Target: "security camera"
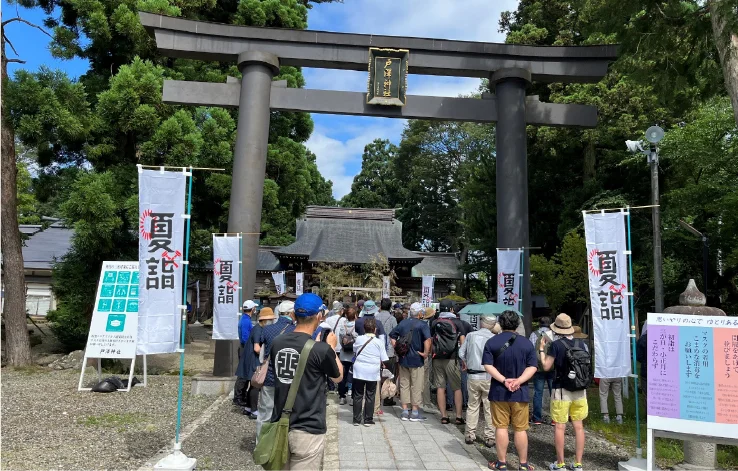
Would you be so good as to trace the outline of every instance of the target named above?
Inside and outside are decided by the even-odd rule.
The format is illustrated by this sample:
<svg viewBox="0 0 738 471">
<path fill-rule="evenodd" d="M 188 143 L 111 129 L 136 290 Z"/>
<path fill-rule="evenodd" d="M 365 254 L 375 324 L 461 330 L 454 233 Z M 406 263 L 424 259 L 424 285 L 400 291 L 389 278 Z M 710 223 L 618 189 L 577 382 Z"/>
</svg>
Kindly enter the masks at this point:
<svg viewBox="0 0 738 471">
<path fill-rule="evenodd" d="M 630 153 L 644 152 L 643 146 L 642 145 L 640 141 L 638 141 L 627 140 L 626 145 Z"/>
</svg>

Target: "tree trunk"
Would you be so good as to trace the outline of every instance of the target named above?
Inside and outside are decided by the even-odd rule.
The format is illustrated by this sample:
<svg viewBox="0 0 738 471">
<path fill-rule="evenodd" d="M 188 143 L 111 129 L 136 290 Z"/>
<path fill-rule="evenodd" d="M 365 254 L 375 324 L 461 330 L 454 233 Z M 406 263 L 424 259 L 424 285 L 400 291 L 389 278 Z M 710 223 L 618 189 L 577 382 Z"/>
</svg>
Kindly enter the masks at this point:
<svg viewBox="0 0 738 471">
<path fill-rule="evenodd" d="M 1 121 L 2 143 L 0 151 L 1 169 L 1 212 L 0 217 L 2 221 L 1 234 L 4 294 L 5 347 L 9 365 L 18 367 L 32 364 L 32 358 L 26 318 L 24 266 L 20 233 L 18 225 L 17 206 L 17 185 L 16 178 L 17 172 L 14 137 L 14 131 L 6 120 Z M 3 39 L 0 48 L 2 55 L 0 67 L 3 86 L 7 83 L 7 65 L 5 53 L 5 43 Z"/>
<path fill-rule="evenodd" d="M 736 23 L 735 17 L 731 23 L 729 16 L 737 14 L 731 11 L 728 0 L 711 0 L 709 3 L 713 33 L 720 60 L 723 70 L 725 85 L 731 100 L 736 124 L 738 124 L 738 31 L 730 27 Z"/>
</svg>

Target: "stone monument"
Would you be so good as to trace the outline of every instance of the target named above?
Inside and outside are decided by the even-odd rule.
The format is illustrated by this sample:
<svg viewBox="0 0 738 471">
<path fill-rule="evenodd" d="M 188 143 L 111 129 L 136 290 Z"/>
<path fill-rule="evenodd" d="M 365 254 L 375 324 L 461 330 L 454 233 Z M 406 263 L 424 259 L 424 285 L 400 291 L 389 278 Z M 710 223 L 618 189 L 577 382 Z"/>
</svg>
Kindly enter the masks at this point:
<svg viewBox="0 0 738 471">
<path fill-rule="evenodd" d="M 725 312 L 718 308 L 706 306 L 706 297 L 696 286 L 694 279 L 690 279 L 687 288 L 679 297 L 679 305 L 666 308 L 663 312 L 668 313 L 690 315 L 721 316 L 726 316 Z M 684 440 L 684 463 L 678 467 L 684 469 L 716 469 L 717 465 L 716 452 L 716 444 L 688 441 Z"/>
</svg>

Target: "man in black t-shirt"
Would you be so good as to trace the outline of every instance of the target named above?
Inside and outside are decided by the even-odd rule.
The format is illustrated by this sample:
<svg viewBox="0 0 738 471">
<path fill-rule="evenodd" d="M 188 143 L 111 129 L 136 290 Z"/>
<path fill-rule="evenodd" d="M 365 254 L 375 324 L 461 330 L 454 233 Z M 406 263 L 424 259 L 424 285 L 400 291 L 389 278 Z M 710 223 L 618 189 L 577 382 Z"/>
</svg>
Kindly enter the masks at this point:
<svg viewBox="0 0 738 471">
<path fill-rule="evenodd" d="M 289 446 L 291 458 L 286 469 L 297 470 L 311 470 L 320 468 L 325 444 L 326 424 L 326 377 L 339 384 L 343 375 L 343 367 L 335 352 L 337 339 L 334 333 L 330 331 L 325 342 L 316 342 L 309 355 L 290 416 Z M 282 334 L 273 341 L 270 360 L 275 376 L 275 393 L 274 410 L 271 421 L 278 422 L 284 409 L 292 382 L 296 373 L 302 350 L 319 324 L 322 301 L 316 294 L 306 293 L 297 298 L 295 302 L 295 313 L 297 325 L 293 332 Z"/>
</svg>

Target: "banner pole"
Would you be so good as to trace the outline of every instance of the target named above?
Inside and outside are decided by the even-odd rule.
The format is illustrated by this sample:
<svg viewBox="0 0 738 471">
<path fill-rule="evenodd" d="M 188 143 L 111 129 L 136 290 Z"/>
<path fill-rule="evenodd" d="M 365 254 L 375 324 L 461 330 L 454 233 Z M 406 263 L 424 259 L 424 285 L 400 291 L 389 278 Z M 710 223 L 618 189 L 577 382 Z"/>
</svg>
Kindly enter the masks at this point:
<svg viewBox="0 0 738 471">
<path fill-rule="evenodd" d="M 180 358 L 179 379 L 176 426 L 175 435 L 175 449 L 181 449 L 180 439 L 181 417 L 182 413 L 183 383 L 185 338 L 185 334 L 187 326 L 186 321 L 187 317 L 186 311 L 182 314 L 180 343 Z M 184 269 L 183 298 L 182 305 L 186 306 L 189 258 L 190 229 L 191 213 L 192 185 L 193 181 L 192 169 L 190 166 L 189 171 L 188 193 L 187 202 L 187 211 L 185 240 Z"/>
<path fill-rule="evenodd" d="M 239 236 L 239 264 L 238 262 L 239 267 L 238 296 L 239 297 L 238 310 L 240 312 L 243 305 L 243 278 L 242 280 L 243 272 L 243 261 L 242 263 L 243 257 L 243 238 L 239 232 L 238 238 Z"/>
<path fill-rule="evenodd" d="M 519 274 L 520 278 L 519 287 L 519 293 L 521 297 L 524 292 L 523 288 L 524 280 L 524 262 L 525 258 L 524 254 L 526 249 L 524 247 L 520 249 L 520 272 Z M 525 313 L 522 312 L 523 308 L 523 300 L 519 296 L 518 301 L 519 310 L 525 317 Z"/>
<path fill-rule="evenodd" d="M 634 379 L 634 391 L 636 411 L 637 441 L 636 458 L 642 459 L 642 450 L 640 421 L 639 398 L 639 391 L 638 387 L 639 381 L 638 375 L 636 372 L 637 367 L 636 350 L 636 340 L 635 336 L 636 332 L 635 320 L 633 286 L 632 255 L 631 230 L 631 224 L 630 207 L 627 207 L 627 225 L 628 259 L 629 267 L 628 271 L 629 283 L 629 300 L 631 327 L 631 351 L 633 367 L 632 375 Z"/>
</svg>

